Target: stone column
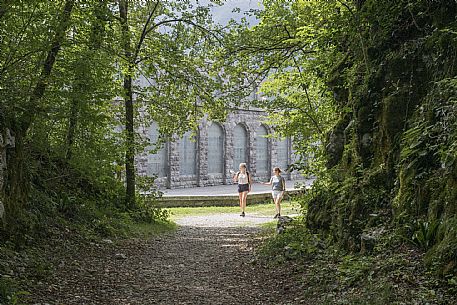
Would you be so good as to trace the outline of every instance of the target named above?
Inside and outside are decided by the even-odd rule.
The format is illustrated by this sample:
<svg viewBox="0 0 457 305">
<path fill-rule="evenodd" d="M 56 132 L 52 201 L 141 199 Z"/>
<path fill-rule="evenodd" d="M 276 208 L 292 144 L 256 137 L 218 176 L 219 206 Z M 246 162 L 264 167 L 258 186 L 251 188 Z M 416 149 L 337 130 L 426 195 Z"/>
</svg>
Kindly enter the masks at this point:
<svg viewBox="0 0 457 305">
<path fill-rule="evenodd" d="M 169 187 L 173 188 L 177 185 L 179 185 L 180 179 L 180 162 L 179 147 L 179 143 L 175 136 L 174 139 L 170 142 L 168 147 L 169 149 L 168 153 L 169 163 L 168 161 L 169 168 L 168 172 L 170 184 L 169 182 Z"/>
<path fill-rule="evenodd" d="M 232 175 L 230 174 L 230 170 L 237 171 L 237 168 L 235 168 L 234 161 L 234 140 L 233 133 L 234 123 L 226 123 L 225 126 L 226 135 L 225 140 L 225 173 L 225 184 L 233 184 Z"/>
<path fill-rule="evenodd" d="M 295 161 L 294 152 L 292 141 L 292 138 L 287 138 L 288 150 L 288 166 L 289 166 Z M 295 170 L 294 172 L 290 171 L 288 174 L 288 179 L 300 179 L 302 176 Z"/>
<path fill-rule="evenodd" d="M 198 161 L 198 165 L 197 172 L 198 177 L 197 186 L 205 186 L 208 179 L 208 123 L 206 119 L 202 119 L 199 130 L 200 130 L 198 146 L 199 151 L 197 155 Z"/>
<path fill-rule="evenodd" d="M 272 138 L 268 138 L 267 144 L 268 154 L 267 175 L 266 179 L 267 178 L 269 177 L 273 167 L 272 157 L 273 151 L 273 140 Z M 271 130 L 268 130 L 268 134 L 271 135 Z"/>
<path fill-rule="evenodd" d="M 270 156 L 271 166 L 270 164 L 271 169 L 274 167 L 278 166 L 278 154 L 277 149 L 278 143 L 278 139 L 274 138 L 271 139 L 271 151 L 270 149 L 271 154 Z M 284 170 L 286 169 L 281 169 Z"/>
<path fill-rule="evenodd" d="M 246 122 L 247 136 L 247 141 L 248 145 L 247 150 L 247 161 L 249 169 L 253 177 L 256 177 L 256 159 L 257 161 L 256 154 L 256 141 L 256 123 L 252 123 L 253 118 L 249 118 L 251 122 Z"/>
<path fill-rule="evenodd" d="M 144 151 L 140 153 L 135 156 L 135 161 L 136 171 L 139 176 L 147 176 L 147 170 L 148 154 L 149 154 L 148 150 L 148 146 L 147 146 Z M 141 139 L 149 142 L 148 131 L 148 129 L 143 126 L 139 129 L 138 128 L 138 133 Z"/>
<path fill-rule="evenodd" d="M 254 178 L 257 178 L 257 132 L 253 129 L 255 128 L 249 128 L 248 142 L 249 144 L 248 152 L 249 158 L 248 156 L 250 167 L 251 172 Z"/>
</svg>

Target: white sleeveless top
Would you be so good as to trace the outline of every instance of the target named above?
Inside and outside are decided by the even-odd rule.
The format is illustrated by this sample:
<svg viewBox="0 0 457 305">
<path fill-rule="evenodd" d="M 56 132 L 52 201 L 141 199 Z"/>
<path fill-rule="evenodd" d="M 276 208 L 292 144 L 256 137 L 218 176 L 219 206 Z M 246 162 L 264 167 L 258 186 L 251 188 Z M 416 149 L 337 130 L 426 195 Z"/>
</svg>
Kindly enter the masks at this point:
<svg viewBox="0 0 457 305">
<path fill-rule="evenodd" d="M 244 174 L 241 172 L 239 172 L 238 177 L 238 184 L 247 184 L 249 183 L 248 179 L 248 175 L 246 173 Z"/>
</svg>

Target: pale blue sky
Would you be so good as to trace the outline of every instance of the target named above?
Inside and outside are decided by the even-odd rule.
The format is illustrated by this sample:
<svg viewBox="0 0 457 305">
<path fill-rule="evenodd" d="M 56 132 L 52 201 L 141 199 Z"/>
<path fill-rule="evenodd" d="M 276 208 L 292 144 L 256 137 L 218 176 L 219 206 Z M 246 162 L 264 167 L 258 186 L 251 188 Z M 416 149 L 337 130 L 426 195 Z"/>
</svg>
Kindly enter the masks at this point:
<svg viewBox="0 0 457 305">
<path fill-rule="evenodd" d="M 257 9 L 261 7 L 260 0 L 226 0 L 223 6 L 215 6 L 212 10 L 213 17 L 216 22 L 224 25 L 232 18 L 239 21 L 244 15 L 243 13 L 252 9 Z M 257 23 L 256 19 L 253 17 L 247 17 L 250 24 L 253 25 Z M 238 13 L 231 13 L 235 8 L 239 8 L 242 10 Z M 205 1 L 198 1 L 203 3 L 207 1 Z"/>
</svg>

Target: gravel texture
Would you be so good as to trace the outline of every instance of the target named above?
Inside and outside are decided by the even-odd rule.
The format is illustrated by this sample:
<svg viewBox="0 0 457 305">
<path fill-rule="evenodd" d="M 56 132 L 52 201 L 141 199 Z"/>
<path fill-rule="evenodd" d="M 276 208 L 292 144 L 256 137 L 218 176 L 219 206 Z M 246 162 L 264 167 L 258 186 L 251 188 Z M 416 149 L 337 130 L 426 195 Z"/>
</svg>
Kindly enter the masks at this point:
<svg viewBox="0 0 457 305">
<path fill-rule="evenodd" d="M 213 214 L 197 216 L 189 216 L 176 220 L 177 224 L 182 226 L 186 226 L 202 228 L 218 228 L 241 227 L 257 227 L 257 226 L 275 220 L 270 216 L 263 216 L 254 214 L 250 214 L 248 210 L 245 217 L 240 217 L 240 214 Z M 274 214 L 274 207 L 271 208 Z"/>
<path fill-rule="evenodd" d="M 51 259 L 55 269 L 51 275 L 31 285 L 30 294 L 26 300 L 26 304 L 193 304 L 297 304 L 299 290 L 294 281 L 287 278 L 287 270 L 272 269 L 255 258 L 254 249 L 259 240 L 259 229 L 258 224 L 271 221 L 271 217 L 252 216 L 248 214 L 244 219 L 236 214 L 223 214 L 219 215 L 195 216 L 183 218 L 178 221 L 179 227 L 177 231 L 158 236 L 148 240 L 130 239 L 113 243 L 108 240 L 82 245 L 61 246 L 55 249 L 55 256 Z"/>
</svg>

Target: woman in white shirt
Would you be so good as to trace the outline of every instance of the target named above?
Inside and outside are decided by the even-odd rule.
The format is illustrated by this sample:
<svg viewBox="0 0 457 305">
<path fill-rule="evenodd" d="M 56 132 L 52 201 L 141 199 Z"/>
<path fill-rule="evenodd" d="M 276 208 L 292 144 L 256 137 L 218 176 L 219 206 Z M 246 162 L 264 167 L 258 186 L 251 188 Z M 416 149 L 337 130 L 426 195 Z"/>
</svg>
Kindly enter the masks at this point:
<svg viewBox="0 0 457 305">
<path fill-rule="evenodd" d="M 247 169 L 246 163 L 240 163 L 238 172 L 234 174 L 233 179 L 233 181 L 238 183 L 239 201 L 240 206 L 241 210 L 241 214 L 240 216 L 244 217 L 245 215 L 246 203 L 247 199 L 247 195 L 251 190 L 251 180 L 250 175 Z"/>
<path fill-rule="evenodd" d="M 275 167 L 274 170 L 274 174 L 271 178 L 269 182 L 263 183 L 262 184 L 268 185 L 272 185 L 272 196 L 275 204 L 276 214 L 273 218 L 277 218 L 282 215 L 281 214 L 281 208 L 280 204 L 285 192 L 285 178 L 280 175 L 281 171 L 279 167 Z"/>
</svg>

